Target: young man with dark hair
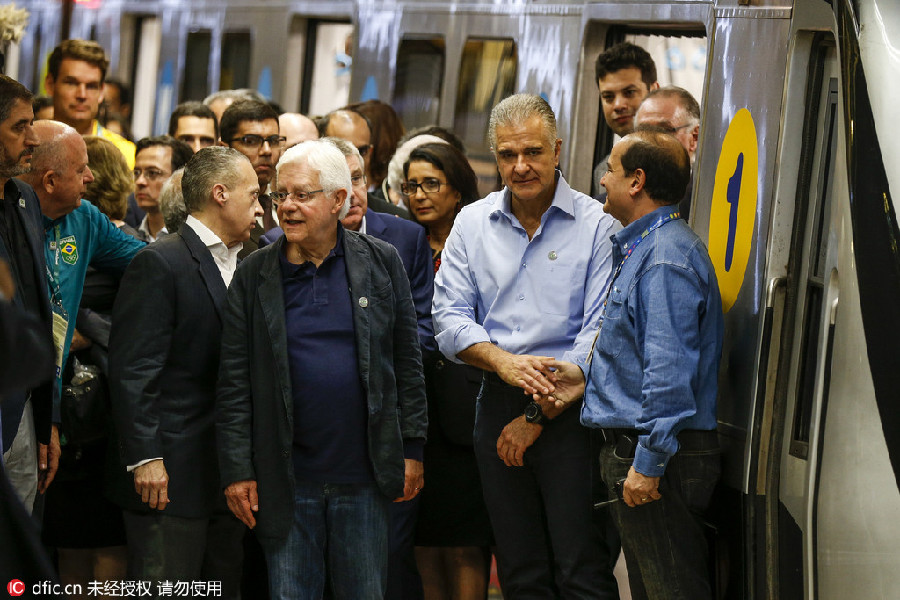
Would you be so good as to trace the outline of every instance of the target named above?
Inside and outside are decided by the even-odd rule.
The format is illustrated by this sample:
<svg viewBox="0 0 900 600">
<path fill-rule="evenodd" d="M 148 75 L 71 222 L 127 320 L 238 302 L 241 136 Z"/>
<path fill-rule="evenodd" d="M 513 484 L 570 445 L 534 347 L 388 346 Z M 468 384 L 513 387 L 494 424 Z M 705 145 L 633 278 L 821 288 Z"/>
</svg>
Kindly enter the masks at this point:
<svg viewBox="0 0 900 600">
<path fill-rule="evenodd" d="M 228 107 L 222 115 L 220 126 L 220 145 L 232 147 L 242 153 L 249 159 L 257 174 L 260 190 L 259 202 L 263 209 L 263 215 L 258 221 L 258 227 L 252 231 L 250 240 L 244 244 L 241 258 L 258 248 L 259 236 L 277 226 L 270 198 L 266 191 L 275 174 L 275 169 L 285 145 L 286 138 L 280 134 L 278 115 L 267 103 L 249 100 L 244 101 L 238 100 Z"/>
<path fill-rule="evenodd" d="M 634 129 L 634 117 L 640 104 L 650 91 L 659 87 L 655 64 L 649 53 L 642 48 L 629 42 L 623 42 L 609 48 L 598 56 L 595 66 L 595 72 L 600 94 L 601 105 L 606 123 L 617 136 L 629 135 Z M 593 181 L 593 191 L 596 198 L 606 197 L 599 180 L 606 172 L 608 156 L 595 167 Z"/>
<path fill-rule="evenodd" d="M 101 136 L 115 144 L 126 159 L 130 168 L 134 167 L 135 147 L 133 143 L 113 132 L 101 126 L 97 120 L 100 105 L 104 98 L 103 88 L 109 62 L 102 47 L 94 41 L 80 40 L 65 40 L 54 49 L 48 61 L 48 71 L 45 81 L 46 92 L 54 99 L 54 119 L 75 128 L 79 134 Z"/>
<path fill-rule="evenodd" d="M 171 115 L 168 128 L 168 134 L 176 139 L 186 143 L 196 152 L 205 147 L 215 145 L 218 140 L 219 134 L 218 122 L 215 115 L 211 109 L 202 102 L 190 101 L 179 104 Z"/>
</svg>

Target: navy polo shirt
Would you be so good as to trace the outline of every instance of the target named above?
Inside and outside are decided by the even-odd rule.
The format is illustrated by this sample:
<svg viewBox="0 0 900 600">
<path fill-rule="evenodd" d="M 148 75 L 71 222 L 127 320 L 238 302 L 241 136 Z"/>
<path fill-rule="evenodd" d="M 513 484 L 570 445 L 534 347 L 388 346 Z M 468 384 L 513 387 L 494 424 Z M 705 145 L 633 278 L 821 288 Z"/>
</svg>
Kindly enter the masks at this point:
<svg viewBox="0 0 900 600">
<path fill-rule="evenodd" d="M 329 483 L 369 483 L 374 481 L 374 473 L 368 453 L 367 432 L 367 402 L 359 371 L 350 292 L 342 243 L 343 229 L 338 224 L 337 244 L 318 268 L 310 261 L 296 266 L 280 254 L 287 336 L 287 346 L 292 388 L 294 419 L 293 460 L 297 481 Z"/>
</svg>

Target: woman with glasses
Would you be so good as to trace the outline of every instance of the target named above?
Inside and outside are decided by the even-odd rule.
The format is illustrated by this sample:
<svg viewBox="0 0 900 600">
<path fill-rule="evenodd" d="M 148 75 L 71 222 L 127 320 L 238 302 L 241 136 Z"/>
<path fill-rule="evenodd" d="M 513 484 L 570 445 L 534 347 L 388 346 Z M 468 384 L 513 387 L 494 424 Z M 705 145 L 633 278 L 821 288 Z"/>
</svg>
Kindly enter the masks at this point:
<svg viewBox="0 0 900 600">
<path fill-rule="evenodd" d="M 424 357 L 429 413 L 428 439 L 424 455 L 426 484 L 422 491 L 416 539 L 416 556 L 427 600 L 441 600 L 445 598 L 481 600 L 486 597 L 489 578 L 490 550 L 493 540 L 473 448 L 475 403 L 482 379 L 481 371 L 473 367 L 454 363 L 437 353 Z M 478 199 L 477 179 L 465 156 L 447 143 L 428 143 L 413 149 L 404 165 L 404 180 L 400 187 L 406 197 L 413 219 L 425 227 L 433 253 L 435 273 L 439 269 L 441 252 L 456 216 L 463 206 Z"/>
</svg>

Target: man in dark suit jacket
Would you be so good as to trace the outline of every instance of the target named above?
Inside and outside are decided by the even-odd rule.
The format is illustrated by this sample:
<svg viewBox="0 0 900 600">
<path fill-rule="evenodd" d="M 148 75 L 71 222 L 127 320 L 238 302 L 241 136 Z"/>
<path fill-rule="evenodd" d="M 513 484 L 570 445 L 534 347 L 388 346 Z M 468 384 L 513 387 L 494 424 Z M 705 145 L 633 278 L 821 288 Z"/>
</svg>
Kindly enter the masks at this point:
<svg viewBox="0 0 900 600">
<path fill-rule="evenodd" d="M 17 292 L 13 300 L 18 307 L 38 317 L 44 324 L 49 335 L 53 322 L 46 275 L 47 271 L 43 248 L 43 232 L 39 202 L 32 188 L 13 177 L 30 171 L 33 149 L 40 143 L 33 129 L 32 95 L 23 85 L 8 77 L 0 75 L 0 196 L 0 258 L 9 263 Z M 59 423 L 59 398 L 51 377 L 39 385 L 9 390 L 2 403 L 3 457 L 10 480 L 27 509 L 31 513 L 38 490 L 44 491 L 54 477 L 60 451 L 58 433 L 53 423 Z"/>
<path fill-rule="evenodd" d="M 259 184 L 250 162 L 234 149 L 211 147 L 200 150 L 185 167 L 181 186 L 189 215 L 182 229 L 139 252 L 124 275 L 114 309 L 110 343 L 110 380 L 114 418 L 125 464 L 134 475 L 136 495 L 118 501 L 124 507 L 129 550 L 129 578 L 156 581 L 195 580 L 222 581 L 224 597 L 239 597 L 242 526 L 226 509 L 217 467 L 214 422 L 214 401 L 219 362 L 221 327 L 226 291 L 237 264 L 237 254 L 262 210 L 258 202 Z"/>
<path fill-rule="evenodd" d="M 307 141 L 287 151 L 278 166 L 277 189 L 273 194 L 286 235 L 242 263 L 230 290 L 223 338 L 217 411 L 220 466 L 230 509 L 257 533 L 267 557 L 272 597 L 322 597 L 327 572 L 335 598 L 384 598 L 387 562 L 388 504 L 413 498 L 423 485 L 421 456 L 427 425 L 424 384 L 415 316 L 408 281 L 396 250 L 380 240 L 344 229 L 339 223 L 351 190 L 350 173 L 342 154 L 326 141 Z"/>
</svg>

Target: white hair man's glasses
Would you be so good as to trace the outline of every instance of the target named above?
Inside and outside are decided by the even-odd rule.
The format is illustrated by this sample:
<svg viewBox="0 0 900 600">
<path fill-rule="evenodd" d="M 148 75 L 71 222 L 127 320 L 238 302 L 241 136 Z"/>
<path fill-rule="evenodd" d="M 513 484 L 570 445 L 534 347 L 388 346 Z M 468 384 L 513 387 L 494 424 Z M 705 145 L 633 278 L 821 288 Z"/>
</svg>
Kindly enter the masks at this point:
<svg viewBox="0 0 900 600">
<path fill-rule="evenodd" d="M 310 201 L 313 196 L 324 191 L 324 189 L 317 190 L 306 192 L 302 191 L 292 192 L 277 191 L 272 193 L 270 197 L 276 208 L 289 200 L 292 200 L 298 203 L 303 204 Z"/>
</svg>

